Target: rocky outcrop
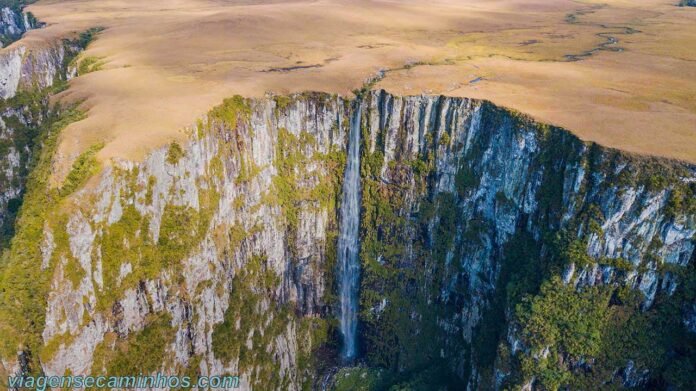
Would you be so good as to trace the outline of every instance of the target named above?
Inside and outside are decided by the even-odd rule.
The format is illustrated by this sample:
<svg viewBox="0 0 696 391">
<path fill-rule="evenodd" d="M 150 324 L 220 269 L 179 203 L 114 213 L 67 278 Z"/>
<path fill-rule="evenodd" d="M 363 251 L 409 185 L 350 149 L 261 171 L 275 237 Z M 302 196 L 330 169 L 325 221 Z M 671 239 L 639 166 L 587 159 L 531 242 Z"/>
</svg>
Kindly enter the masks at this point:
<svg viewBox="0 0 696 391">
<path fill-rule="evenodd" d="M 539 278 L 547 272 L 542 265 L 557 261 L 566 264 L 565 281 L 579 291 L 594 285 L 625 286 L 642 292 L 641 309 L 648 310 L 658 295 L 672 296 L 679 284 L 674 272 L 688 266 L 694 257 L 695 205 L 680 203 L 685 194 L 693 194 L 696 171 L 692 165 L 634 157 L 580 142 L 570 134 L 539 124 L 486 103 L 466 99 L 422 97 L 397 97 L 375 92 L 368 98 L 369 151 L 376 164 L 368 169 L 364 209 L 375 217 L 365 218 L 362 260 L 366 268 L 363 280 L 365 351 L 376 362 L 398 362 L 397 370 L 404 371 L 440 359 L 464 379 L 471 367 L 469 388 L 489 388 L 479 372 L 485 361 L 485 344 L 497 345 L 496 340 L 486 340 L 486 328 L 497 328 L 491 311 L 498 311 L 498 322 L 505 321 L 504 306 L 511 306 L 513 317 L 515 301 L 509 295 L 519 294 L 508 285 L 528 258 L 533 258 L 525 279 Z M 583 257 L 568 257 L 569 249 L 554 255 L 552 236 L 572 237 Z M 427 323 L 435 321 L 442 329 L 427 337 L 393 348 L 389 333 L 401 341 L 429 331 Z M 409 297 L 410 303 L 387 304 L 386 309 L 378 303 L 397 297 Z M 470 358 L 461 354 L 473 345 Z M 515 343 L 507 350 L 519 350 Z"/>
<path fill-rule="evenodd" d="M 78 41 L 66 43 L 59 41 L 45 47 L 28 49 L 20 44 L 0 51 L 0 98 L 7 100 L 13 98 L 19 91 L 31 91 L 43 89 L 53 86 L 57 80 L 65 80 L 69 60 L 81 49 Z"/>
<path fill-rule="evenodd" d="M 335 280 L 338 203 L 350 115 L 360 104 L 362 200 L 360 250 L 362 273 L 359 322 L 360 352 L 367 365 L 383 367 L 400 376 L 434 366 L 447 375 L 437 378 L 453 386 L 481 388 L 504 383 L 521 374 L 509 357 L 550 358 L 553 348 L 532 352 L 514 308 L 524 294 L 535 295 L 543 281 L 557 274 L 572 293 L 598 286 L 624 287 L 641 294 L 639 303 L 646 312 L 655 306 L 656 298 L 674 295 L 693 261 L 696 215 L 689 203 L 696 177 L 695 167 L 677 162 L 636 157 L 582 142 L 570 134 L 483 101 L 433 96 L 399 97 L 375 90 L 356 102 L 336 96 L 309 94 L 253 100 L 230 98 L 190 130 L 191 140 L 183 146 L 175 143 L 153 152 L 143 163 L 116 161 L 90 186 L 66 197 L 55 195 L 34 245 L 43 262 L 34 262 L 29 273 L 43 277 L 26 282 L 35 295 L 27 298 L 8 292 L 2 302 L 21 302 L 42 326 L 34 345 L 25 339 L 46 374 L 126 373 L 135 365 L 146 373 L 239 374 L 243 389 L 297 389 L 314 384 L 323 365 L 337 354 Z M 612 375 L 634 385 L 644 384 L 651 373 L 627 357 Z M 5 366 L 19 372 L 20 359 L 4 356 Z M 691 326 L 690 306 L 678 323 Z M 138 355 L 145 339 L 149 340 L 147 357 Z M 14 253 L 5 276 L 23 255 Z M 519 384 L 534 388 L 534 379 L 521 378 Z M 573 368 L 587 367 L 586 361 L 573 361 Z"/>
<path fill-rule="evenodd" d="M 243 389 L 264 384 L 296 390 L 306 379 L 300 363 L 319 343 L 313 338 L 327 338 L 315 330 L 327 322 L 327 298 L 332 272 L 328 266 L 330 239 L 336 236 L 335 194 L 338 184 L 334 170 L 343 168 L 340 162 L 344 145 L 344 125 L 335 121 L 346 112 L 343 101 L 323 96 L 293 101 L 291 109 L 281 110 L 273 100 L 246 103 L 238 99 L 240 114 L 225 105 L 196 130 L 200 135 L 182 150 L 173 145 L 154 153 L 142 164 L 122 162 L 104 172 L 98 188 L 76 194 L 78 200 L 94 199 L 78 213 L 66 215 L 66 224 L 48 222 L 41 250 L 48 260 L 47 272 L 52 274 L 42 338 L 44 342 L 43 371 L 48 374 L 76 373 L 114 369 L 109 361 L 95 362 L 94 355 L 108 356 L 115 354 L 105 340 L 113 335 L 122 342 L 133 338 L 152 324 L 151 318 L 166 314 L 172 337 L 165 342 L 168 359 L 151 369 L 172 373 L 195 364 L 204 373 L 239 373 Z M 241 356 L 217 352 L 214 344 L 218 327 L 229 327 L 244 335 L 241 348 L 270 354 L 269 362 L 244 360 Z M 238 310 L 239 304 L 248 304 L 264 316 L 258 323 L 249 324 L 243 316 L 232 318 L 226 314 Z M 164 256 L 145 260 L 142 251 L 149 245 Z M 229 302 L 243 292 L 245 303 Z M 123 224 L 136 222 L 136 226 L 123 233 Z M 238 116 L 238 123 L 232 127 L 228 116 Z M 221 350 L 233 341 L 219 341 Z M 123 246 L 135 251 L 126 255 Z M 250 318 L 258 315 L 240 312 Z"/>
<path fill-rule="evenodd" d="M 69 65 L 70 61 L 86 44 L 88 40 L 76 39 L 59 41 L 43 46 L 28 48 L 20 42 L 11 47 L 0 50 L 0 153 L 0 209 L 0 246 L 4 247 L 4 243 L 12 236 L 14 218 L 21 203 L 32 154 L 35 150 L 35 142 L 40 135 L 40 131 L 49 113 L 49 103 L 48 98 L 51 93 L 59 90 L 74 73 Z"/>
<path fill-rule="evenodd" d="M 26 31 L 40 27 L 41 25 L 32 14 L 23 12 L 22 8 L 23 2 L 21 1 L 14 4 L 5 5 L 4 2 L 0 2 L 0 48 L 8 46 L 11 43 L 21 38 Z"/>
</svg>

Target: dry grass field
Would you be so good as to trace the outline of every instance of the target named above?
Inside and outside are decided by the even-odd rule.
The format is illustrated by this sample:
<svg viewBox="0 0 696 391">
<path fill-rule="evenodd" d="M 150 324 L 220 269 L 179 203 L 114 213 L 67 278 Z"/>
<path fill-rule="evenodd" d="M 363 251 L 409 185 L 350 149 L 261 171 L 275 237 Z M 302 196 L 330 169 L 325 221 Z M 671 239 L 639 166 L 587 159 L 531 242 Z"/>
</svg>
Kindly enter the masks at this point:
<svg viewBox="0 0 696 391">
<path fill-rule="evenodd" d="M 286 93 L 313 89 L 347 95 L 381 70 L 388 70 L 377 86 L 399 94 L 443 94 L 482 98 L 528 113 L 540 120 L 568 128 L 582 138 L 621 149 L 696 162 L 696 8 L 675 7 L 676 0 L 605 1 L 529 0 L 344 1 L 340 0 L 256 1 L 202 0 L 41 0 L 29 9 L 49 26 L 29 33 L 24 42 L 36 44 L 99 25 L 106 28 L 84 55 L 99 57 L 104 63 L 103 69 L 74 79 L 62 99 L 84 99 L 89 118 L 69 127 L 63 135 L 59 152 L 58 176 L 79 152 L 99 140 L 108 142 L 99 157 L 140 159 L 148 150 L 183 136 L 183 129 L 223 99 L 232 95 L 259 96 L 267 92 Z"/>
</svg>

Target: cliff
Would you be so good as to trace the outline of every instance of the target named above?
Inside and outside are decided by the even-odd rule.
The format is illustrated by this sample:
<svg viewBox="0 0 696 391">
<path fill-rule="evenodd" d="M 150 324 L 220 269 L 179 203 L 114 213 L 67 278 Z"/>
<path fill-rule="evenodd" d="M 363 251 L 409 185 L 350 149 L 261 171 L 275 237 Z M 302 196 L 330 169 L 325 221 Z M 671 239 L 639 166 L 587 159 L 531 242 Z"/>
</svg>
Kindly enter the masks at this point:
<svg viewBox="0 0 696 391">
<path fill-rule="evenodd" d="M 49 97 L 67 87 L 67 81 L 77 74 L 76 57 L 88 44 L 97 30 L 89 30 L 72 39 L 57 40 L 40 46 L 28 47 L 21 42 L 0 51 L 0 248 L 5 247 L 14 230 L 14 220 L 22 202 L 27 176 L 34 163 L 34 158 L 41 146 L 39 141 L 50 113 Z"/>
<path fill-rule="evenodd" d="M 42 26 L 30 12 L 24 13 L 23 8 L 28 1 L 22 0 L 2 0 L 0 3 L 0 48 L 5 47 L 22 37 L 26 31 L 37 28 Z"/>
<path fill-rule="evenodd" d="M 316 386 L 338 361 L 337 237 L 341 190 L 351 116 L 359 108 L 361 125 L 360 301 L 357 351 L 365 368 L 379 368 L 380 381 L 418 387 L 423 384 L 486 389 L 509 386 L 537 388 L 670 384 L 678 387 L 694 378 L 683 371 L 694 358 L 694 252 L 696 228 L 696 167 L 678 162 L 630 155 L 583 142 L 562 129 L 550 127 L 485 101 L 431 96 L 400 97 L 373 90 L 356 100 L 316 93 L 253 100 L 236 97 L 228 99 L 189 129 L 190 141 L 153 151 L 143 162 L 117 161 L 102 170 L 94 155 L 101 145 L 95 145 L 77 159 L 64 184 L 52 189 L 47 182 L 56 138 L 66 121 L 80 117 L 73 109 L 47 115 L 46 141 L 32 173 L 11 246 L 3 258 L 0 283 L 0 331 L 5 337 L 0 352 L 4 373 L 89 374 L 175 373 L 240 375 L 243 389 L 298 389 Z M 626 338 L 615 331 L 636 330 Z"/>
</svg>

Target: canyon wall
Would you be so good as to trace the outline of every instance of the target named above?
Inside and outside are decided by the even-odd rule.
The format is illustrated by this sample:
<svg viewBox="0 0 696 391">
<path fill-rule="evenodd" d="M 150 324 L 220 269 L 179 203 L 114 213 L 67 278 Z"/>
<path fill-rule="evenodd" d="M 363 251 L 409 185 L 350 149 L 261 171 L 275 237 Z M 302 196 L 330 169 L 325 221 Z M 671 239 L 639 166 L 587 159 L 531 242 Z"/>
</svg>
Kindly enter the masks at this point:
<svg viewBox="0 0 696 391">
<path fill-rule="evenodd" d="M 26 31 L 36 28 L 41 27 L 41 23 L 37 21 L 35 17 L 29 12 L 24 12 L 23 8 L 27 1 L 21 0 L 2 0 L 0 3 L 0 48 L 4 47 L 21 38 Z"/>
<path fill-rule="evenodd" d="M 358 318 L 358 353 L 364 366 L 388 371 L 393 383 L 479 389 L 511 387 L 544 388 L 606 384 L 631 387 L 661 382 L 678 386 L 691 359 L 696 316 L 693 285 L 696 224 L 696 167 L 679 162 L 630 155 L 582 142 L 569 133 L 484 101 L 432 96 L 399 97 L 373 90 L 357 100 L 316 93 L 259 99 L 229 98 L 189 129 L 190 142 L 157 149 L 142 162 L 116 161 L 102 169 L 94 156 L 100 145 L 93 146 L 78 158 L 64 184 L 52 189 L 48 180 L 54 147 L 43 148 L 32 173 L 12 244 L 4 257 L 1 272 L 0 331 L 5 337 L 0 352 L 4 373 L 89 374 L 175 373 L 240 375 L 242 389 L 300 389 L 316 387 L 338 362 L 337 234 L 349 123 L 354 110 L 361 112 L 360 308 Z M 623 340 L 612 331 L 632 327 L 645 334 L 660 324 L 669 326 L 670 338 Z M 48 141 L 81 113 L 66 108 L 46 124 Z M 650 360 L 645 350 L 663 352 L 660 360 Z M 681 336 L 684 347 L 675 346 L 674 335 Z"/>
<path fill-rule="evenodd" d="M 47 118 L 50 114 L 49 97 L 67 87 L 67 81 L 76 75 L 75 57 L 90 42 L 96 30 L 83 33 L 77 38 L 61 40 L 39 46 L 27 47 L 22 41 L 10 47 L 0 50 L 0 248 L 5 247 L 14 230 L 14 220 L 22 202 L 26 179 L 32 165 L 32 157 L 40 146 L 39 140 Z"/>
</svg>

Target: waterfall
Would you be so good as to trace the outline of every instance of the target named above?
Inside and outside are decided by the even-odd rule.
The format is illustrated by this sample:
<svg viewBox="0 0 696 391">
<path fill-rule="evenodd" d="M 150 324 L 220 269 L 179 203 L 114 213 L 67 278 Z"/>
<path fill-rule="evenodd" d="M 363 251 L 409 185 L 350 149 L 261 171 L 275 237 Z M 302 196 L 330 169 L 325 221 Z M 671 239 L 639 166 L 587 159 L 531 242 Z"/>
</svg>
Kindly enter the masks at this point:
<svg viewBox="0 0 696 391">
<path fill-rule="evenodd" d="M 354 111 L 350 126 L 347 160 L 344 176 L 340 214 L 340 232 L 338 240 L 339 288 L 341 308 L 340 324 L 343 341 L 342 357 L 346 360 L 351 360 L 355 357 L 357 352 L 356 343 L 359 275 L 360 269 L 358 253 L 359 249 L 359 241 L 358 237 L 360 210 L 360 130 L 361 112 L 360 103 L 358 102 Z"/>
</svg>

